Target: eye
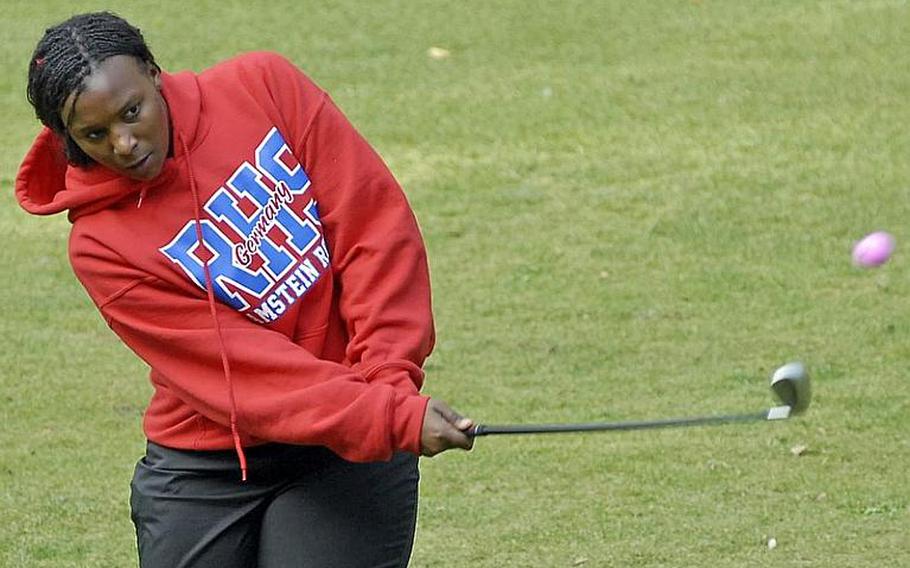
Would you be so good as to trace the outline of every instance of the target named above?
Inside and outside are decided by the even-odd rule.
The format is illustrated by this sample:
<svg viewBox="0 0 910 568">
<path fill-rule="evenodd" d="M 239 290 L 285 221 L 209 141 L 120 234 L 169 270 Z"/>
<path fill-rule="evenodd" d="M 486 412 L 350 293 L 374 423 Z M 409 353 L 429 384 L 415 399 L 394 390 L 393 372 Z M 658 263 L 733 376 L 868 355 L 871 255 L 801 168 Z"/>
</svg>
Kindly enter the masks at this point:
<svg viewBox="0 0 910 568">
<path fill-rule="evenodd" d="M 106 133 L 102 130 L 94 130 L 90 131 L 84 135 L 84 138 L 90 141 L 95 142 L 102 140 Z"/>
<path fill-rule="evenodd" d="M 140 104 L 137 103 L 127 109 L 124 113 L 124 118 L 127 120 L 134 120 L 138 117 L 140 110 Z"/>
</svg>

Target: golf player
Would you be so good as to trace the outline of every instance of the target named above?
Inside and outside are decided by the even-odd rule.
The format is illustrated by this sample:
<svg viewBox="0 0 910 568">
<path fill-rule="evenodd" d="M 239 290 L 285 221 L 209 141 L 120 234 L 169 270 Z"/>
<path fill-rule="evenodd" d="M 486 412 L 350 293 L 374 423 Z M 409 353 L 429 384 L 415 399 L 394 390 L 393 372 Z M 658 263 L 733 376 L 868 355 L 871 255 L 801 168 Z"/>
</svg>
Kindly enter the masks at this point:
<svg viewBox="0 0 910 568">
<path fill-rule="evenodd" d="M 418 456 L 472 446 L 471 423 L 442 402 L 418 394 L 425 376 L 421 368 L 434 342 L 426 252 L 413 214 L 395 178 L 326 94 L 285 58 L 271 53 L 247 53 L 198 73 L 161 71 L 138 29 L 116 15 L 104 12 L 78 15 L 45 31 L 28 65 L 28 98 L 44 127 L 25 156 L 16 181 L 16 195 L 23 208 L 37 216 L 65 212 L 72 224 L 68 251 L 73 270 L 112 331 L 149 366 L 153 393 L 144 417 L 147 451 L 135 468 L 130 501 L 141 567 L 311 567 L 406 566 L 415 531 L 418 489 Z"/>
</svg>

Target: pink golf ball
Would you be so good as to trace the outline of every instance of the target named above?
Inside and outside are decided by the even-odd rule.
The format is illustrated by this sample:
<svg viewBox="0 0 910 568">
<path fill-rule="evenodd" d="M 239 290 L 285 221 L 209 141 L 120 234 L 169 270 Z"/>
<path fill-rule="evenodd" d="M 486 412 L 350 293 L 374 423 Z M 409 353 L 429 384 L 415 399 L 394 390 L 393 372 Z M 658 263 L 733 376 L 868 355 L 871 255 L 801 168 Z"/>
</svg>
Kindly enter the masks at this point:
<svg viewBox="0 0 910 568">
<path fill-rule="evenodd" d="M 853 249 L 852 256 L 853 262 L 856 266 L 865 267 L 876 267 L 881 265 L 888 261 L 894 249 L 895 243 L 893 236 L 884 231 L 877 231 L 866 236 L 856 243 Z"/>
</svg>

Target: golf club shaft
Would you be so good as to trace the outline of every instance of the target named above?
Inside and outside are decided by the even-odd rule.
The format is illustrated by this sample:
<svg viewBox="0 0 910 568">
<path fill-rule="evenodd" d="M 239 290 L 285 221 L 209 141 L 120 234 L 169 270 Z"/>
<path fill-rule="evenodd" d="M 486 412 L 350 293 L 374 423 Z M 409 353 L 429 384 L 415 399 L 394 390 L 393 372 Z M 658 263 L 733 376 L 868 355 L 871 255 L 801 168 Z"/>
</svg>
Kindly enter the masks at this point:
<svg viewBox="0 0 910 568">
<path fill-rule="evenodd" d="M 665 428 L 670 427 L 691 426 L 740 422 L 774 420 L 788 418 L 790 411 L 790 406 L 778 406 L 762 412 L 747 414 L 684 418 L 658 420 L 605 423 L 600 422 L 588 423 L 510 425 L 476 425 L 468 435 L 475 437 L 491 435 L 502 435 L 579 432 L 604 431 L 620 431 Z"/>
</svg>

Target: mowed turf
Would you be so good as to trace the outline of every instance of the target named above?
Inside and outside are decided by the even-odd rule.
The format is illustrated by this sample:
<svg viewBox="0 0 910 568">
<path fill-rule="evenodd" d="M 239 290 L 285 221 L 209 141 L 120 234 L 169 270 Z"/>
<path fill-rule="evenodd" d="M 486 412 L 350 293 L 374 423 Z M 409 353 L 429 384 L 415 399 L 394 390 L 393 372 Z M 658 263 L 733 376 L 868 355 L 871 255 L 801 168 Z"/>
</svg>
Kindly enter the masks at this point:
<svg viewBox="0 0 910 568">
<path fill-rule="evenodd" d="M 169 2 L 123 3 L 120 13 L 141 27 L 165 70 L 200 69 L 241 51 L 267 49 L 285 53 L 328 90 L 401 180 L 420 221 L 429 249 L 439 336 L 424 391 L 487 423 L 645 419 L 759 410 L 773 403 L 766 381 L 776 365 L 802 359 L 814 376 L 815 398 L 807 416 L 789 422 L 627 433 L 479 439 L 472 453 L 450 453 L 423 462 L 422 501 L 412 567 L 537 567 L 807 567 L 908 566 L 910 411 L 906 373 L 910 340 L 910 205 L 910 110 L 910 6 L 904 1 L 414 2 Z M 67 265 L 65 218 L 35 219 L 19 211 L 11 194 L 16 168 L 38 126 L 24 98 L 27 59 L 44 28 L 77 11 L 111 7 L 111 2 L 6 2 L 0 26 L 0 90 L 5 128 L 0 144 L 0 262 L 6 299 L 0 324 L 0 567 L 100 567 L 136 565 L 128 505 L 128 482 L 143 447 L 140 418 L 148 395 L 144 366 L 120 345 L 91 306 Z M 849 263 L 853 240 L 876 229 L 891 230 L 898 242 L 893 260 L 878 270 L 858 270 Z M 428 57 L 430 46 L 449 50 L 448 58 Z"/>
</svg>

